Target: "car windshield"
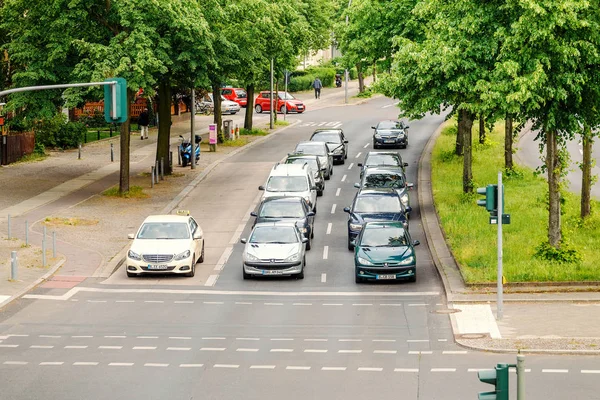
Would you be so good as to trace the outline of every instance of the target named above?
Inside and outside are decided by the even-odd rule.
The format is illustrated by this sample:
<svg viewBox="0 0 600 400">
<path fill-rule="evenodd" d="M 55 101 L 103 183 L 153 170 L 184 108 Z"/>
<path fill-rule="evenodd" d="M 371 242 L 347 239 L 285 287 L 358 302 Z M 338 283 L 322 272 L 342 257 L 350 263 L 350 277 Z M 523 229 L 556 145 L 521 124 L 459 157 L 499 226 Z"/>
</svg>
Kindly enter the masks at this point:
<svg viewBox="0 0 600 400">
<path fill-rule="evenodd" d="M 290 94 L 291 93 L 283 92 L 278 92 L 278 95 L 279 99 L 286 100 L 293 100 L 296 98 Z"/>
<path fill-rule="evenodd" d="M 387 129 L 403 129 L 403 125 L 401 122 L 397 121 L 383 121 L 378 124 L 377 128 L 378 130 Z"/>
<path fill-rule="evenodd" d="M 235 94 L 236 94 L 238 98 L 245 98 L 247 97 L 247 93 L 243 90 L 237 89 L 239 90 L 235 90 Z"/>
<path fill-rule="evenodd" d="M 312 136 L 311 141 L 323 142 L 334 143 L 340 143 L 342 142 L 339 134 L 335 133 L 317 133 Z"/>
<path fill-rule="evenodd" d="M 401 211 L 400 199 L 395 196 L 385 195 L 364 195 L 358 197 L 354 206 L 354 212 L 365 213 L 371 213 L 392 212 L 396 213 Z"/>
<path fill-rule="evenodd" d="M 401 166 L 400 162 L 399 157 L 393 154 L 373 154 L 369 155 L 365 164 L 367 166 L 378 166 L 382 165 L 393 166 Z"/>
<path fill-rule="evenodd" d="M 404 230 L 398 227 L 374 226 L 372 227 L 367 227 L 363 233 L 361 241 L 361 246 L 384 247 L 390 247 L 407 246 L 408 244 Z"/>
<path fill-rule="evenodd" d="M 298 144 L 296 148 L 296 152 L 304 153 L 304 154 L 324 156 L 328 154 L 327 153 L 326 146 L 319 142 L 315 142 L 311 143 L 302 143 Z"/>
<path fill-rule="evenodd" d="M 303 165 L 306 163 L 311 168 L 315 171 L 319 170 L 318 166 L 317 161 L 316 159 L 300 158 L 291 158 L 293 159 L 289 159 L 285 162 L 288 164 L 292 164 Z"/>
<path fill-rule="evenodd" d="M 290 226 L 267 226 L 261 227 L 259 226 L 254 229 L 249 241 L 251 243 L 272 243 L 277 244 L 298 243 L 298 238 L 295 232 L 295 228 Z"/>
<path fill-rule="evenodd" d="M 401 174 L 391 173 L 373 173 L 365 176 L 363 186 L 367 188 L 371 187 L 378 188 L 391 188 L 398 189 L 405 188 L 405 182 L 403 177 Z"/>
<path fill-rule="evenodd" d="M 273 192 L 302 192 L 308 190 L 308 184 L 306 176 L 273 176 L 268 179 L 266 190 Z"/>
<path fill-rule="evenodd" d="M 190 236 L 187 223 L 167 222 L 150 222 L 143 224 L 137 237 L 139 239 L 189 239 Z"/>
<path fill-rule="evenodd" d="M 305 217 L 303 205 L 298 201 L 290 202 L 292 201 L 270 201 L 263 204 L 259 216 L 267 218 L 303 218 Z"/>
</svg>

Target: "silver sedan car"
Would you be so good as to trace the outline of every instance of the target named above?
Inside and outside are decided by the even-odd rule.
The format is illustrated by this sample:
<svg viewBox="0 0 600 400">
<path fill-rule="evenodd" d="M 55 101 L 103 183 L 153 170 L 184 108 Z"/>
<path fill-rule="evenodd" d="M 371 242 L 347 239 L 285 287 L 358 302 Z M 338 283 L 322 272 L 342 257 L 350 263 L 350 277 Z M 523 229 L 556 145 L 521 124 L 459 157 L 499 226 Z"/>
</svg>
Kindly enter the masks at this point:
<svg viewBox="0 0 600 400">
<path fill-rule="evenodd" d="M 243 252 L 243 279 L 248 279 L 254 276 L 294 276 L 298 279 L 303 279 L 304 275 L 306 244 L 308 241 L 294 223 L 269 223 L 259 223 L 255 225 L 248 239 L 244 238 L 240 241 L 246 245 Z"/>
</svg>

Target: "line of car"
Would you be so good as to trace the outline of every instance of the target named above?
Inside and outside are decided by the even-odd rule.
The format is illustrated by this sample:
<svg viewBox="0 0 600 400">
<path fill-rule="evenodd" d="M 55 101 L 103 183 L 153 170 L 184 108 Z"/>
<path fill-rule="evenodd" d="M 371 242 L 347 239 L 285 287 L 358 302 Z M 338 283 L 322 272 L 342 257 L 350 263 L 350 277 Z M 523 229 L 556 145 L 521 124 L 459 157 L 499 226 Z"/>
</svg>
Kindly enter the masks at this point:
<svg viewBox="0 0 600 400">
<path fill-rule="evenodd" d="M 242 88 L 233 88 L 227 87 L 221 89 L 221 110 L 223 114 L 235 114 L 248 105 L 248 96 L 246 91 Z M 305 104 L 288 92 L 282 91 L 275 92 L 274 107 L 279 113 L 303 113 L 306 109 Z M 254 102 L 254 108 L 257 113 L 269 112 L 271 108 L 270 91 L 260 91 L 257 96 Z M 209 109 L 214 110 L 214 103 L 212 93 L 208 93 L 198 105 L 197 109 Z"/>
</svg>

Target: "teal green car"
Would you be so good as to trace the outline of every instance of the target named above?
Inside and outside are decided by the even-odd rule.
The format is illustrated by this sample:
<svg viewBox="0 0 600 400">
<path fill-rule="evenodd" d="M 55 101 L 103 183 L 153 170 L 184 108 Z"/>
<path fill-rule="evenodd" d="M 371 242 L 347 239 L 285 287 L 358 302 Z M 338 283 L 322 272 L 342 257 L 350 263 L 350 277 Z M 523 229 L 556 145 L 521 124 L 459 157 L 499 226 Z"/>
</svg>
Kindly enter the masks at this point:
<svg viewBox="0 0 600 400">
<path fill-rule="evenodd" d="M 413 247 L 420 244 L 418 240 L 413 241 L 408 231 L 402 222 L 367 222 L 354 243 L 355 247 L 354 259 L 355 265 L 355 279 L 357 284 L 369 280 L 408 280 L 412 282 L 416 282 L 416 254 Z"/>
</svg>

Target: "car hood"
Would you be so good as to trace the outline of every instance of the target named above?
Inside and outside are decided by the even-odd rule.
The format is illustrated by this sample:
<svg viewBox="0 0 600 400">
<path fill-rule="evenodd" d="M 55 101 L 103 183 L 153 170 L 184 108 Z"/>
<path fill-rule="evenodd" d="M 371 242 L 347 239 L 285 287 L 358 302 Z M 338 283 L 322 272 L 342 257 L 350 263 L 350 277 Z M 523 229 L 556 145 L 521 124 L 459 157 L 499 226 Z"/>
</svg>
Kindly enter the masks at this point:
<svg viewBox="0 0 600 400">
<path fill-rule="evenodd" d="M 397 212 L 383 213 L 385 212 L 377 213 L 360 213 L 354 212 L 350 215 L 354 220 L 360 223 L 364 223 L 374 221 L 405 221 L 405 217 L 402 212 Z"/>
<path fill-rule="evenodd" d="M 178 254 L 190 249 L 190 245 L 191 239 L 135 239 L 130 248 L 134 252 L 138 254 Z"/>
<path fill-rule="evenodd" d="M 303 105 L 303 102 L 301 100 L 297 100 L 296 99 L 292 100 L 285 100 L 287 104 L 290 104 L 298 106 L 299 105 Z"/>
<path fill-rule="evenodd" d="M 251 254 L 262 260 L 282 260 L 299 252 L 300 250 L 300 243 L 282 244 L 267 244 L 247 243 L 245 250 L 245 254 Z"/>
<path fill-rule="evenodd" d="M 390 264 L 396 264 L 412 254 L 412 252 L 409 246 L 387 247 L 376 247 L 360 246 L 355 254 L 370 261 L 375 264 L 389 263 Z"/>
<path fill-rule="evenodd" d="M 227 107 L 239 107 L 239 104 L 233 101 L 227 100 L 221 100 L 222 104 Z"/>
<path fill-rule="evenodd" d="M 390 129 L 383 129 L 381 130 L 376 130 L 375 133 L 382 136 L 386 136 L 395 137 L 399 135 L 403 135 L 405 133 L 404 130 L 400 129 L 388 130 Z"/>
</svg>

